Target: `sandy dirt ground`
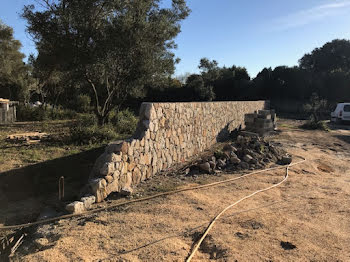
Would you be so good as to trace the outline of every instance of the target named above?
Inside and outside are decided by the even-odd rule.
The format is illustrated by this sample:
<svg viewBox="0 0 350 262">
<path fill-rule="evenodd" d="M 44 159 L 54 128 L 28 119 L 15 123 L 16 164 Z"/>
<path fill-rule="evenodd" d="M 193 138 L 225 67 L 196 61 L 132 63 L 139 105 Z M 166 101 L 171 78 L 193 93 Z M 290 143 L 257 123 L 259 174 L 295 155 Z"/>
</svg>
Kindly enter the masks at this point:
<svg viewBox="0 0 350 262">
<path fill-rule="evenodd" d="M 291 168 L 288 181 L 278 188 L 259 194 L 241 203 L 227 212 L 215 225 L 192 261 L 350 261 L 350 130 L 337 129 L 329 132 L 317 131 L 307 131 L 291 127 L 296 123 L 287 121 L 281 128 L 281 133 L 270 139 L 281 144 L 289 153 L 306 158 L 307 162 Z M 28 247 L 31 243 L 24 243 L 18 252 L 14 261 L 184 261 L 189 254 L 194 242 L 202 233 L 212 218 L 228 205 L 255 191 L 269 186 L 282 180 L 285 173 L 282 169 L 243 178 L 231 183 L 200 190 L 190 191 L 131 205 L 117 210 L 107 211 L 86 217 L 59 221 L 53 224 L 42 226 L 41 229 L 51 233 L 51 237 L 26 240 L 38 243 L 35 250 Z M 225 174 L 208 179 L 208 182 L 221 180 L 241 176 L 237 174 Z M 197 185 L 194 179 L 193 182 L 184 186 Z M 298 157 L 294 157 L 294 161 L 298 161 Z"/>
</svg>

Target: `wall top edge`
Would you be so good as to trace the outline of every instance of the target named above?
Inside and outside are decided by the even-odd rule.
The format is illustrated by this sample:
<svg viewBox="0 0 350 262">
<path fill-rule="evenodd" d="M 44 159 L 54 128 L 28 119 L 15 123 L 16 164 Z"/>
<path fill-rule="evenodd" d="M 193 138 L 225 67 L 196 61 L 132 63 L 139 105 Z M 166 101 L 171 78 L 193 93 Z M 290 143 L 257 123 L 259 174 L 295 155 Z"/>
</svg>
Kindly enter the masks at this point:
<svg viewBox="0 0 350 262">
<path fill-rule="evenodd" d="M 202 101 L 184 102 L 142 102 L 142 104 L 191 104 L 198 103 L 196 104 L 209 103 L 238 103 L 255 102 L 267 102 L 270 100 L 241 100 L 239 101 L 235 100 L 233 101 Z"/>
</svg>

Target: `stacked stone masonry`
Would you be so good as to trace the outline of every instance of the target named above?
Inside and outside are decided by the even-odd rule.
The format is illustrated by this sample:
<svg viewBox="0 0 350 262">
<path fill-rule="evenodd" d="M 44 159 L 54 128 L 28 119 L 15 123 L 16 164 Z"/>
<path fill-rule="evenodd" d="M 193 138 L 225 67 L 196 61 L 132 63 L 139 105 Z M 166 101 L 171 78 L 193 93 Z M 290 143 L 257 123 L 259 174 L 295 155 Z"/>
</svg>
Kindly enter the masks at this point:
<svg viewBox="0 0 350 262">
<path fill-rule="evenodd" d="M 245 126 L 247 131 L 255 132 L 261 136 L 263 136 L 269 134 L 269 133 L 277 128 L 276 121 L 276 115 L 275 110 L 258 110 L 257 112 L 251 113 L 245 115 Z"/>
<path fill-rule="evenodd" d="M 104 154 L 97 159 L 90 177 L 90 189 L 96 198 L 96 202 L 100 202 L 113 192 L 130 193 L 132 187 L 166 169 L 176 163 L 180 163 L 201 152 L 218 142 L 221 137 L 225 137 L 232 130 L 244 125 L 245 114 L 252 113 L 258 110 L 267 109 L 268 105 L 267 101 L 243 101 L 239 102 L 201 102 L 179 103 L 142 103 L 140 111 L 140 119 L 137 130 L 133 138 L 123 141 L 113 142 L 106 147 Z"/>
</svg>

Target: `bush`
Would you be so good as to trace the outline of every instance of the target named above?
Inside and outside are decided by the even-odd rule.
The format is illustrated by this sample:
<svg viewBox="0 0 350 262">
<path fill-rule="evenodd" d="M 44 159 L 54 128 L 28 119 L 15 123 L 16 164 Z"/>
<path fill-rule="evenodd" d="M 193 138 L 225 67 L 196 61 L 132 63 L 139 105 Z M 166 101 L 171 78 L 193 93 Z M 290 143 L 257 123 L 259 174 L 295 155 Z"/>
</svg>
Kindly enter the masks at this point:
<svg viewBox="0 0 350 262">
<path fill-rule="evenodd" d="M 329 129 L 325 121 L 321 121 L 315 122 L 314 120 L 310 120 L 308 121 L 304 124 L 301 127 L 305 129 L 314 130 L 318 130 L 329 131 Z"/>
<path fill-rule="evenodd" d="M 111 112 L 109 119 L 109 124 L 102 126 L 98 126 L 97 116 L 93 114 L 79 114 L 76 120 L 70 129 L 70 133 L 72 142 L 78 144 L 91 144 L 104 143 L 109 141 L 114 140 L 119 138 L 119 134 L 126 134 L 130 135 L 135 131 L 138 121 L 137 117 L 129 110 L 124 110 L 117 113 L 115 111 Z"/>
<path fill-rule="evenodd" d="M 83 126 L 91 126 L 99 124 L 97 118 L 95 114 L 78 114 L 76 121 L 77 124 Z"/>
<path fill-rule="evenodd" d="M 310 99 L 309 103 L 305 104 L 304 107 L 303 106 L 305 112 L 310 114 L 310 121 L 317 123 L 321 121 L 323 113 L 326 112 L 327 112 L 327 102 L 326 100 L 319 97 L 317 93 L 313 93 Z"/>
<path fill-rule="evenodd" d="M 118 138 L 118 135 L 112 125 L 106 125 L 102 127 L 97 125 L 97 117 L 93 114 L 83 114 L 79 115 L 78 119 L 70 129 L 70 133 L 72 142 L 79 145 L 86 144 L 95 144 L 107 142 Z"/>
<path fill-rule="evenodd" d="M 101 127 L 97 126 L 84 127 L 86 126 L 77 126 L 70 129 L 71 137 L 73 143 L 81 145 L 86 144 L 95 144 L 107 142 L 118 138 L 118 135 L 112 127 L 108 125 Z"/>
<path fill-rule="evenodd" d="M 31 107 L 23 105 L 19 105 L 17 108 L 17 120 L 22 121 L 42 121 L 47 120 L 50 118 L 49 117 L 46 110 L 42 107 Z"/>
<path fill-rule="evenodd" d="M 318 95 L 317 93 L 313 93 L 308 104 L 304 105 L 304 111 L 310 114 L 310 120 L 303 125 L 301 127 L 305 129 L 311 129 L 313 130 L 318 129 L 326 131 L 328 131 L 328 127 L 324 121 L 321 121 L 322 117 L 322 113 L 326 111 L 327 107 L 327 102 L 325 99 L 321 99 Z"/>
<path fill-rule="evenodd" d="M 77 113 L 75 111 L 68 109 L 63 109 L 59 108 L 57 109 L 49 109 L 47 110 L 48 118 L 52 120 L 61 120 L 70 119 L 74 119 L 77 117 Z"/>
<path fill-rule="evenodd" d="M 53 109 L 53 108 L 45 108 L 41 106 L 37 107 L 32 107 L 24 105 L 19 105 L 17 108 L 17 120 L 22 121 L 35 121 L 56 120 L 72 119 L 76 118 L 77 114 L 75 111 L 67 109 L 57 108 Z"/>
<path fill-rule="evenodd" d="M 116 113 L 115 111 L 112 112 L 110 116 L 110 122 L 114 127 L 118 133 L 123 134 L 133 134 L 135 131 L 138 123 L 138 119 L 129 109 L 125 109 Z"/>
<path fill-rule="evenodd" d="M 90 96 L 81 94 L 77 97 L 76 106 L 77 111 L 81 113 L 86 113 L 90 112 L 91 108 L 90 106 L 91 102 L 91 100 Z"/>
</svg>

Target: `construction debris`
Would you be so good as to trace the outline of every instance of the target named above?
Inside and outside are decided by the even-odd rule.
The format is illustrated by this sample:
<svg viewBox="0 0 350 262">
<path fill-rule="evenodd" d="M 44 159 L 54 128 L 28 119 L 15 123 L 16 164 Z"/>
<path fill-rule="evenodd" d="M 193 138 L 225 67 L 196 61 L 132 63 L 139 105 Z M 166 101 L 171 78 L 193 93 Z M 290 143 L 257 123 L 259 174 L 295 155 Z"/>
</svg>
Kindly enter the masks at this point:
<svg viewBox="0 0 350 262">
<path fill-rule="evenodd" d="M 7 141 L 14 142 L 19 143 L 17 142 L 31 144 L 35 144 L 48 139 L 50 134 L 38 132 L 29 132 L 27 133 L 12 134 L 6 137 Z"/>
<path fill-rule="evenodd" d="M 257 135 L 250 132 L 240 132 L 235 141 L 232 141 L 224 145 L 221 150 L 217 150 L 214 154 L 200 160 L 195 164 L 191 166 L 188 175 L 199 173 L 216 173 L 221 170 L 233 171 L 249 169 L 250 170 L 265 168 L 270 163 L 278 163 L 283 165 L 290 164 L 292 160 L 291 156 L 287 155 L 285 151 L 281 148 L 273 145 Z"/>
<path fill-rule="evenodd" d="M 24 238 L 28 235 L 22 231 L 24 230 L 20 230 L 0 240 L 0 261 L 9 261 L 10 257 L 14 256 L 14 255 L 16 251 L 23 242 Z"/>
</svg>

